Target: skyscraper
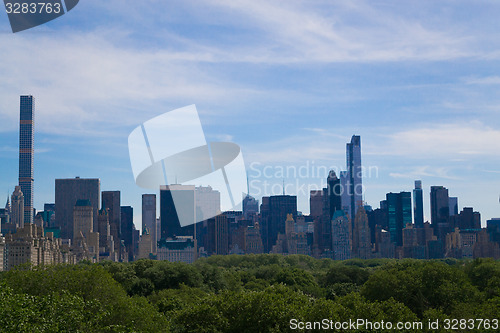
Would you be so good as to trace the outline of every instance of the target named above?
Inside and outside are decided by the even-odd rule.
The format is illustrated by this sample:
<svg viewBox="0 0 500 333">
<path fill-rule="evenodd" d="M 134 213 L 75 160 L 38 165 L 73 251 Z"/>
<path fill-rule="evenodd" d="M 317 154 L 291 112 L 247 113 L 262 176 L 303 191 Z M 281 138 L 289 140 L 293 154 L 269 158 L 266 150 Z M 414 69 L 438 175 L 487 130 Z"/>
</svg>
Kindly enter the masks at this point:
<svg viewBox="0 0 500 333">
<path fill-rule="evenodd" d="M 407 224 L 411 224 L 412 220 L 411 209 L 411 192 L 401 192 L 399 193 L 390 193 L 386 194 L 387 205 L 387 209 L 388 223 L 391 240 L 394 243 L 398 246 L 403 246 L 402 234 L 402 230 L 406 227 Z"/>
<path fill-rule="evenodd" d="M 431 191 L 430 195 L 431 203 L 431 221 L 433 226 L 436 227 L 440 223 L 447 223 L 449 215 L 449 196 L 448 189 L 442 186 L 431 186 Z"/>
<path fill-rule="evenodd" d="M 157 242 L 158 240 L 156 230 L 157 232 L 156 223 L 156 194 L 142 194 L 142 225 L 143 233 L 146 228 L 149 232 L 149 237 L 145 237 L 151 241 L 151 247 L 152 253 L 156 253 L 157 249 Z"/>
<path fill-rule="evenodd" d="M 458 197 L 449 197 L 449 216 L 453 216 L 459 214 L 458 203 Z"/>
<path fill-rule="evenodd" d="M 259 212 L 259 201 L 257 200 L 253 197 L 248 194 L 244 197 L 244 198 L 242 202 L 243 214 L 245 218 L 246 219 L 250 219 Z"/>
<path fill-rule="evenodd" d="M 341 209 L 341 197 L 342 191 L 341 187 L 340 180 L 336 175 L 334 170 L 330 170 L 329 175 L 327 179 L 328 201 L 329 207 L 328 212 L 329 210 L 329 217 L 328 222 L 330 223 L 335 212 L 336 211 Z"/>
<path fill-rule="evenodd" d="M 279 195 L 277 196 L 263 197 L 261 206 L 262 226 L 261 225 L 263 242 L 265 252 L 269 252 L 276 243 L 278 237 L 278 233 L 285 234 L 285 223 L 288 214 L 292 214 L 294 221 L 297 217 L 297 197 L 288 195 Z"/>
<path fill-rule="evenodd" d="M 133 207 L 129 206 L 120 206 L 121 222 L 121 236 L 125 246 L 128 257 L 127 258 L 128 261 L 133 261 L 134 255 L 134 234 L 135 228 L 133 220 Z"/>
<path fill-rule="evenodd" d="M 56 227 L 61 228 L 61 238 L 65 239 L 69 239 L 73 237 L 73 210 L 75 205 L 78 200 L 89 200 L 92 206 L 93 216 L 93 230 L 98 230 L 98 220 L 100 197 L 100 179 L 85 179 L 77 177 L 76 178 L 66 179 L 55 179 L 55 193 Z"/>
<path fill-rule="evenodd" d="M 160 208 L 161 230 L 161 240 L 165 240 L 168 238 L 172 238 L 175 236 L 194 236 L 194 224 L 196 216 L 196 209 L 195 186 L 191 185 L 171 185 L 163 186 L 160 186 Z M 184 227 L 181 226 L 181 221 L 191 221 L 192 225 Z"/>
<path fill-rule="evenodd" d="M 20 186 L 16 186 L 11 198 L 12 205 L 11 206 L 11 215 L 10 222 L 17 228 L 23 228 L 25 220 L 24 219 L 25 215 L 24 213 L 25 205 L 24 196 L 21 190 Z"/>
<path fill-rule="evenodd" d="M 101 207 L 108 211 L 110 230 L 111 235 L 113 236 L 114 242 L 114 247 L 115 252 L 119 253 L 121 245 L 120 241 L 122 238 L 121 206 L 121 195 L 120 191 L 102 191 L 102 202 Z"/>
<path fill-rule="evenodd" d="M 19 185 L 24 196 L 24 223 L 29 224 L 33 223 L 33 193 L 34 175 L 33 171 L 34 145 L 34 123 L 35 101 L 34 97 L 30 95 L 20 97 L 20 119 L 19 154 Z"/>
<path fill-rule="evenodd" d="M 413 201 L 414 219 L 414 223 L 416 228 L 423 228 L 424 226 L 423 200 L 422 180 L 416 180 L 415 183 L 415 187 L 413 191 Z"/>
<path fill-rule="evenodd" d="M 360 136 L 352 135 L 351 142 L 346 145 L 347 172 L 348 180 L 348 193 L 350 201 L 350 215 L 351 221 L 354 221 L 355 215 L 358 209 L 363 203 L 362 171 L 361 162 L 361 147 Z"/>
<path fill-rule="evenodd" d="M 332 243 L 331 248 L 334 254 L 334 260 L 346 260 L 351 258 L 351 229 L 350 222 L 343 210 L 339 210 L 335 212 L 331 222 L 332 236 Z"/>
<path fill-rule="evenodd" d="M 353 257 L 364 259 L 369 259 L 371 256 L 371 234 L 369 226 L 368 217 L 365 210 L 364 206 L 360 206 L 356 214 L 353 225 L 352 234 L 352 251 Z"/>
<path fill-rule="evenodd" d="M 331 249 L 332 239 L 332 232 L 331 228 L 332 224 L 332 219 L 335 212 L 341 209 L 341 197 L 342 191 L 341 182 L 332 169 L 327 178 L 327 188 L 323 188 L 322 201 L 322 210 L 321 223 L 318 229 L 320 233 L 319 241 L 319 245 L 322 250 Z"/>
</svg>

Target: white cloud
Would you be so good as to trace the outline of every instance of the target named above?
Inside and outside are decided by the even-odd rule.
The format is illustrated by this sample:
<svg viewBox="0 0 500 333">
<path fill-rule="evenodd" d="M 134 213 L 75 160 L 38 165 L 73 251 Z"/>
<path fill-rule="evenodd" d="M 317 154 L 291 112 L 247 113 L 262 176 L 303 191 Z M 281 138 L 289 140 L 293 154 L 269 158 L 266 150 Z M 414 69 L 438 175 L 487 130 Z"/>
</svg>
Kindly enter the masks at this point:
<svg viewBox="0 0 500 333">
<path fill-rule="evenodd" d="M 395 172 L 389 173 L 389 177 L 404 179 L 410 179 L 410 180 L 426 178 L 435 178 L 453 180 L 458 180 L 461 178 L 451 175 L 451 169 L 447 167 L 440 167 L 422 166 L 418 166 L 420 167 L 415 167 L 405 171 L 406 172 Z"/>
<path fill-rule="evenodd" d="M 500 149 L 500 130 L 492 128 L 480 122 L 475 121 L 468 123 L 463 123 L 432 125 L 421 125 L 414 129 L 398 131 L 393 134 L 387 135 L 383 143 L 373 147 L 369 154 L 378 155 L 386 155 L 403 156 L 415 159 L 441 159 L 460 158 L 467 159 L 476 155 L 497 156 Z"/>
<path fill-rule="evenodd" d="M 464 82 L 467 84 L 474 85 L 499 85 L 500 83 L 500 76 L 488 76 L 486 77 L 472 77 L 464 78 Z"/>
</svg>

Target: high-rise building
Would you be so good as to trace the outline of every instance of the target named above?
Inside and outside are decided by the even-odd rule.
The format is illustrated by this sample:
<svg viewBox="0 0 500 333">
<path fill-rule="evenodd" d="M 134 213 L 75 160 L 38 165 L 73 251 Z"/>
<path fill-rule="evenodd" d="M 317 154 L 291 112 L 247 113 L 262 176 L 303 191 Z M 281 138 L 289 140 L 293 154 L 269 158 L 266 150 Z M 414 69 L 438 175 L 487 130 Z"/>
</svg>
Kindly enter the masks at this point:
<svg viewBox="0 0 500 333">
<path fill-rule="evenodd" d="M 89 199 L 85 199 L 83 200 L 77 200 L 73 212 L 73 233 L 74 249 L 80 259 L 88 259 L 98 263 L 99 259 L 99 233 L 94 231 L 93 208 Z"/>
<path fill-rule="evenodd" d="M 191 185 L 162 185 L 160 188 L 160 209 L 161 231 L 161 239 L 164 240 L 178 236 L 192 236 L 194 240 L 194 225 L 196 217 L 196 209 L 195 186 Z M 184 227 L 181 225 L 181 221 L 185 222 L 190 222 L 191 224 Z"/>
<path fill-rule="evenodd" d="M 248 194 L 244 197 L 244 198 L 242 202 L 243 214 L 245 219 L 250 219 L 257 214 L 258 214 L 259 210 L 259 201 L 257 200 L 253 197 Z"/>
<path fill-rule="evenodd" d="M 353 226 L 352 235 L 352 253 L 354 257 L 363 259 L 367 259 L 371 258 L 371 234 L 369 226 L 368 217 L 365 210 L 364 206 L 360 206 L 357 211 Z"/>
<path fill-rule="evenodd" d="M 198 186 L 195 187 L 196 215 L 196 221 L 202 221 L 209 218 L 219 215 L 221 213 L 220 206 L 220 192 L 214 189 L 210 186 Z"/>
<path fill-rule="evenodd" d="M 450 231 L 449 226 L 449 196 L 448 189 L 442 186 L 431 186 L 430 198 L 431 214 L 431 222 L 439 241 L 444 241 L 446 233 Z"/>
<path fill-rule="evenodd" d="M 414 219 L 414 223 L 416 228 L 423 228 L 424 224 L 423 198 L 422 180 L 416 180 L 415 183 L 415 187 L 413 191 L 413 201 Z"/>
<path fill-rule="evenodd" d="M 458 197 L 449 197 L 449 216 L 453 216 L 459 214 L 458 203 Z"/>
<path fill-rule="evenodd" d="M 346 145 L 347 169 L 348 176 L 349 180 L 348 189 L 348 194 L 350 198 L 350 215 L 351 221 L 354 221 L 355 215 L 359 207 L 363 205 L 363 194 L 362 177 L 361 154 L 361 141 L 360 136 L 352 135 L 351 142 Z M 343 190 L 345 191 L 345 187 Z"/>
<path fill-rule="evenodd" d="M 342 191 L 341 182 L 332 169 L 327 178 L 327 188 L 323 188 L 322 201 L 322 213 L 319 228 L 316 229 L 319 233 L 319 244 L 318 244 L 323 251 L 331 248 L 332 240 L 331 222 L 333 216 L 336 211 L 341 209 L 341 199 Z"/>
<path fill-rule="evenodd" d="M 74 207 L 73 216 L 74 227 L 73 228 L 73 239 L 76 239 L 81 234 L 87 239 L 92 231 L 93 233 L 93 209 L 91 204 L 89 200 L 77 200 L 77 201 Z"/>
<path fill-rule="evenodd" d="M 399 193 L 390 193 L 386 194 L 387 207 L 388 225 L 392 243 L 393 242 L 398 246 L 403 246 L 402 231 L 405 226 L 412 223 L 411 202 L 411 192 L 401 192 Z"/>
<path fill-rule="evenodd" d="M 15 225 L 15 228 L 23 228 L 25 223 L 25 216 L 24 211 L 25 209 L 24 196 L 20 186 L 16 186 L 11 198 L 12 205 L 11 206 L 11 216 L 10 220 L 11 224 Z"/>
<path fill-rule="evenodd" d="M 350 222 L 343 210 L 339 210 L 335 212 L 331 222 L 332 226 L 332 244 L 331 249 L 333 252 L 335 260 L 346 260 L 351 258 L 351 227 Z"/>
<path fill-rule="evenodd" d="M 261 206 L 262 226 L 261 225 L 263 242 L 265 252 L 269 252 L 276 243 L 278 237 L 278 233 L 285 234 L 285 223 L 288 214 L 292 214 L 294 220 L 297 216 L 297 197 L 288 195 L 279 195 L 277 196 L 263 197 Z"/>
<path fill-rule="evenodd" d="M 322 215 L 323 207 L 323 198 L 322 200 L 323 191 L 321 190 L 311 190 L 310 193 L 310 216 L 314 218 L 318 218 Z"/>
<path fill-rule="evenodd" d="M 114 251 L 119 253 L 121 245 L 120 241 L 122 238 L 121 206 L 121 195 L 120 191 L 102 191 L 102 199 L 101 208 L 108 211 L 109 222 L 110 228 L 110 232 L 113 237 L 115 246 Z"/>
<path fill-rule="evenodd" d="M 99 256 L 102 260 L 106 259 L 108 260 L 117 261 L 118 259 L 115 252 L 114 238 L 111 234 L 111 230 L 109 222 L 109 210 L 103 209 L 99 211 L 98 221 L 99 243 L 100 248 L 99 252 Z M 121 241 L 117 239 L 118 243 Z"/>
<path fill-rule="evenodd" d="M 156 230 L 156 194 L 142 194 L 142 230 L 148 230 L 149 237 L 141 238 L 141 242 L 144 243 L 147 239 L 151 241 L 151 253 L 156 253 L 157 245 L 158 240 Z M 144 244 L 143 247 L 150 247 Z"/>
<path fill-rule="evenodd" d="M 61 238 L 65 239 L 69 239 L 73 237 L 73 210 L 75 205 L 78 200 L 89 200 L 91 204 L 93 213 L 93 230 L 98 230 L 98 219 L 100 199 L 100 179 L 85 179 L 77 177 L 76 178 L 66 179 L 55 179 L 55 203 L 56 217 L 55 221 L 56 227 L 59 227 L 61 231 Z"/>
<path fill-rule="evenodd" d="M 124 243 L 128 257 L 128 261 L 133 261 L 134 255 L 134 246 L 135 248 L 134 239 L 134 232 L 135 228 L 133 220 L 133 207 L 129 206 L 121 206 L 120 213 L 121 211 L 121 239 Z"/>
<path fill-rule="evenodd" d="M 348 215 L 350 220 L 351 216 L 351 196 L 349 195 L 350 191 L 350 183 L 348 171 L 341 171 L 340 174 L 340 181 L 342 189 L 341 200 L 341 207 L 345 214 Z"/>
<path fill-rule="evenodd" d="M 327 179 L 328 203 L 329 221 L 331 221 L 333 216 L 336 211 L 341 209 L 341 198 L 342 190 L 340 180 L 336 175 L 334 170 L 330 170 L 329 175 Z"/>
<path fill-rule="evenodd" d="M 33 196 L 34 174 L 33 169 L 34 165 L 33 161 L 34 157 L 34 123 L 35 101 L 34 97 L 30 95 L 20 97 L 20 122 L 19 157 L 19 185 L 24 196 L 24 224 L 33 224 Z"/>
<path fill-rule="evenodd" d="M 218 255 L 227 255 L 229 252 L 229 225 L 227 216 L 224 213 L 215 217 L 215 253 Z"/>
</svg>

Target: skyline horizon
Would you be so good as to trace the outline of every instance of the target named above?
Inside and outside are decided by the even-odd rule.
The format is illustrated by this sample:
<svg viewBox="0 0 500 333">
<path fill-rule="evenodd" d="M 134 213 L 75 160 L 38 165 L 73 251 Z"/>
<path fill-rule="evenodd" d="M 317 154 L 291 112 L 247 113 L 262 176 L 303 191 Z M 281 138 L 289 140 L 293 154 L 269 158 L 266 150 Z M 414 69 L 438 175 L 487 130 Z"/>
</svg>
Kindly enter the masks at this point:
<svg viewBox="0 0 500 333">
<path fill-rule="evenodd" d="M 297 198 L 297 207 L 300 207 L 299 197 L 298 193 L 287 193 L 288 184 L 294 186 L 294 184 L 284 182 L 285 178 L 273 177 L 277 181 L 282 181 L 282 184 L 274 182 L 270 188 L 278 188 L 283 192 L 277 191 L 270 192 L 264 191 L 265 193 L 258 195 L 251 193 L 246 193 L 259 201 L 259 211 L 262 201 L 262 197 L 285 195 L 296 196 Z M 264 175 L 267 180 L 274 179 L 268 175 L 266 169 L 271 168 L 276 168 L 282 173 L 286 170 L 287 175 L 292 169 L 296 175 L 301 173 L 300 169 L 304 166 L 307 166 L 307 171 L 310 164 L 315 165 L 314 159 L 311 163 L 308 159 L 305 163 L 297 168 L 293 165 L 283 166 L 276 166 L 266 165 L 262 171 L 253 167 L 256 164 L 262 164 L 259 162 L 251 162 L 248 169 L 258 173 Z M 428 186 L 429 192 L 424 191 L 426 187 L 422 185 L 424 196 L 424 222 L 432 223 L 430 217 L 430 189 L 434 186 L 444 186 L 442 185 L 432 184 Z M 458 207 L 459 213 L 463 208 L 472 207 L 474 211 L 478 211 L 481 215 L 481 226 L 485 228 L 487 220 L 498 218 L 498 217 L 493 216 L 489 218 L 485 218 L 481 211 L 472 205 L 460 205 L 460 196 L 453 196 L 458 198 Z M 318 185 L 314 183 L 310 183 L 309 188 L 305 193 L 310 199 L 310 192 L 313 190 L 321 190 L 326 187 L 326 180 L 328 176 L 323 175 L 322 182 Z M 344 171 L 342 168 L 330 167 L 323 165 L 316 165 L 317 170 L 315 174 L 313 170 L 312 175 L 319 175 L 319 170 L 324 170 L 326 174 L 333 170 L 336 174 Z M 380 208 L 380 202 L 386 200 L 386 198 L 380 199 L 376 205 L 365 200 L 365 187 L 363 184 L 363 206 L 369 206 L 375 209 Z M 134 214 L 134 224 L 137 230 L 142 230 L 142 215 Z M 102 185 L 102 177 L 95 177 L 85 178 L 87 177 L 73 176 L 75 177 L 63 178 L 54 178 L 54 182 L 59 179 L 73 179 L 77 178 L 88 179 L 98 179 L 100 184 Z M 362 179 L 365 179 L 364 175 L 366 169 L 372 170 L 376 170 L 376 179 L 378 176 L 378 167 L 374 166 L 365 167 L 363 164 L 361 168 L 363 174 Z M 309 202 L 303 203 L 302 201 L 302 206 L 307 208 L 307 210 L 299 209 L 297 210 L 304 215 L 310 215 Z M 174 185 L 174 183 L 170 184 L 159 185 L 157 192 L 144 192 L 140 194 L 141 198 L 145 194 L 154 194 L 159 197 L 161 187 L 167 185 Z M 399 190 L 386 192 L 386 194 L 391 193 L 410 192 L 413 203 L 413 188 L 410 190 Z M 256 177 L 248 182 L 248 188 L 259 188 L 251 185 L 253 181 L 259 181 L 259 176 Z M 105 191 L 120 191 L 122 194 L 127 192 L 120 189 L 101 189 L 101 193 Z M 46 204 L 53 204 L 55 200 L 41 203 L 40 207 Z M 121 206 L 130 206 L 134 208 L 134 205 L 121 202 Z M 157 217 L 159 219 L 160 205 L 157 205 Z M 412 223 L 414 223 L 414 212 L 412 208 Z M 426 206 L 425 194 L 428 193 L 428 200 Z M 7 200 L 9 200 L 12 193 L 8 193 Z M 136 211 L 142 210 L 141 205 Z M 202 185 L 190 184 L 196 186 L 204 186 Z M 415 179 L 414 181 L 422 181 L 419 179 Z M 37 212 L 43 210 L 37 208 Z M 452 189 L 445 186 L 449 190 L 453 190 Z M 102 204 L 99 201 L 99 206 Z M 36 210 L 36 203 L 34 207 Z M 353 137 L 358 135 L 354 134 Z M 285 177 L 288 179 L 291 177 Z M 14 187 L 19 185 L 13 185 Z M 247 170 L 247 175 L 249 174 Z"/>
</svg>

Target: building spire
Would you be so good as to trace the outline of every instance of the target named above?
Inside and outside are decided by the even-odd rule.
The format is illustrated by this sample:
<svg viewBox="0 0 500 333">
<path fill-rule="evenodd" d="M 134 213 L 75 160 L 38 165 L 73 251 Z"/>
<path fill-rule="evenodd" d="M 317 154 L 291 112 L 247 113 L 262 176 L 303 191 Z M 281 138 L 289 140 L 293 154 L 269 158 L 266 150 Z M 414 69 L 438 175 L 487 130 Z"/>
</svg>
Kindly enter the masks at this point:
<svg viewBox="0 0 500 333">
<path fill-rule="evenodd" d="M 249 181 L 248 172 L 246 172 L 247 187 L 247 198 L 249 195 Z"/>
<path fill-rule="evenodd" d="M 285 195 L 285 190 L 284 177 L 282 181 L 283 182 L 283 186 L 282 184 L 283 190 L 283 195 Z"/>
</svg>

